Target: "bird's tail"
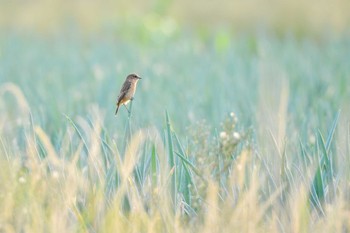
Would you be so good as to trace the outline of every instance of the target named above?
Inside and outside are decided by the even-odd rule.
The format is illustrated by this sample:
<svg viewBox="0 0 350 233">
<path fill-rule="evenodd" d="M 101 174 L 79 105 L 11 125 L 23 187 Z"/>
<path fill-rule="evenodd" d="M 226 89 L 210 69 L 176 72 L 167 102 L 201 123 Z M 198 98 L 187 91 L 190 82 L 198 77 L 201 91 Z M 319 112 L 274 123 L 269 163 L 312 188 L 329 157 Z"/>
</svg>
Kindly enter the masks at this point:
<svg viewBox="0 0 350 233">
<path fill-rule="evenodd" d="M 119 105 L 118 104 L 115 112 L 115 115 L 117 115 L 119 109 Z"/>
</svg>

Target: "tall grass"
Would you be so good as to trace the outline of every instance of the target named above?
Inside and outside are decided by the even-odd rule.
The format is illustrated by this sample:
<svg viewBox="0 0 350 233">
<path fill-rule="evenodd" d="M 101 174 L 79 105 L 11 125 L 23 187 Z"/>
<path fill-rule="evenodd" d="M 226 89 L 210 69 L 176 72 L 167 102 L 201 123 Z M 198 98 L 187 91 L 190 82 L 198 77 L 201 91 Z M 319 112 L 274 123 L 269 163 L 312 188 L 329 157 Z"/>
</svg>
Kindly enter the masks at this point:
<svg viewBox="0 0 350 233">
<path fill-rule="evenodd" d="M 54 37 L 49 42 L 40 37 L 11 34 L 1 40 L 0 73 L 1 81 L 0 98 L 0 230 L 7 232 L 350 232 L 349 185 L 349 74 L 349 45 L 346 39 L 331 38 L 318 42 L 260 35 L 256 37 L 227 37 L 221 45 L 217 35 L 201 38 L 194 35 L 169 39 L 164 50 L 155 45 L 144 46 L 134 42 L 119 41 L 115 37 L 91 39 Z M 133 104 L 131 116 L 123 107 L 114 118 L 114 101 L 125 74 L 135 70 L 142 76 Z"/>
</svg>

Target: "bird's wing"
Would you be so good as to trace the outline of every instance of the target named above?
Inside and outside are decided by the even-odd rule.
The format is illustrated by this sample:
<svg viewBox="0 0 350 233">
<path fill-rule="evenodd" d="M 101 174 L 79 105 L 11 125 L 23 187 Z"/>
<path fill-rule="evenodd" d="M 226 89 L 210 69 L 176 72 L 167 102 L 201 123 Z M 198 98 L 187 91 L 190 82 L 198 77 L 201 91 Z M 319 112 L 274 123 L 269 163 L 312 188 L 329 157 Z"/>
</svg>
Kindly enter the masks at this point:
<svg viewBox="0 0 350 233">
<path fill-rule="evenodd" d="M 131 84 L 131 82 L 124 82 L 123 86 L 122 87 L 119 95 L 118 98 L 117 104 L 119 104 L 122 99 L 124 98 L 127 92 L 130 88 Z"/>
</svg>

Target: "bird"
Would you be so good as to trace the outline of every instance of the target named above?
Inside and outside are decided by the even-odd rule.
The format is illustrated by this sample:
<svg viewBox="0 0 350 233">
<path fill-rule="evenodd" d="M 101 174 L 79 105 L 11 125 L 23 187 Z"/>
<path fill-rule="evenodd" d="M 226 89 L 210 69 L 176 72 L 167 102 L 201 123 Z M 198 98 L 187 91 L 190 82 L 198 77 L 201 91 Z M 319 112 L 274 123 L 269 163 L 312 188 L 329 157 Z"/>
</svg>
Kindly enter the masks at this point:
<svg viewBox="0 0 350 233">
<path fill-rule="evenodd" d="M 128 111 L 130 114 L 130 112 L 126 106 L 128 103 L 134 99 L 134 97 L 133 97 L 135 93 L 138 81 L 142 78 L 135 74 L 129 74 L 126 79 L 121 89 L 116 103 L 117 107 L 115 113 L 116 116 L 121 105 L 124 105 Z"/>
</svg>

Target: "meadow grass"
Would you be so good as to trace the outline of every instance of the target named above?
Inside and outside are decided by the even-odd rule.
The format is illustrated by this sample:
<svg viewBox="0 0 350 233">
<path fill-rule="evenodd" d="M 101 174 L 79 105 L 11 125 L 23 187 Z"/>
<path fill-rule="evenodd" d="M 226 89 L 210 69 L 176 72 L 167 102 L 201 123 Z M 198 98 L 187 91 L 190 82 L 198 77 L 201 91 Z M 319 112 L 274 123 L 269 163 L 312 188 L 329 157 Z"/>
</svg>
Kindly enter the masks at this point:
<svg viewBox="0 0 350 233">
<path fill-rule="evenodd" d="M 5 232 L 350 232 L 349 190 L 350 142 L 349 114 L 350 98 L 350 46 L 348 37 L 327 37 L 319 40 L 289 36 L 280 37 L 262 33 L 238 36 L 221 31 L 211 35 L 179 34 L 157 41 L 151 36 L 142 41 L 123 37 L 116 34 L 83 36 L 73 33 L 44 36 L 12 32 L 0 39 L 0 118 L 0 183 L 0 231 Z M 115 100 L 126 75 L 136 71 L 142 78 L 133 102 L 131 115 L 123 108 L 114 116 Z"/>
</svg>

